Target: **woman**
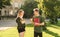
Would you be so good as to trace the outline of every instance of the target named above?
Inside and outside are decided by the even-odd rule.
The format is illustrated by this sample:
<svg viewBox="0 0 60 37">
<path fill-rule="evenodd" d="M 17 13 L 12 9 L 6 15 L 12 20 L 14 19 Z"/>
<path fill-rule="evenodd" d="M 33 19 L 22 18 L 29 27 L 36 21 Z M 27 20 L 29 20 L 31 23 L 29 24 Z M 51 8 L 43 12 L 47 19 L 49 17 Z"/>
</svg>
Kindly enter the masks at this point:
<svg viewBox="0 0 60 37">
<path fill-rule="evenodd" d="M 24 11 L 22 9 L 18 11 L 16 22 L 18 24 L 17 28 L 19 35 L 19 37 L 24 37 L 25 29 L 25 20 L 23 19 Z"/>
</svg>

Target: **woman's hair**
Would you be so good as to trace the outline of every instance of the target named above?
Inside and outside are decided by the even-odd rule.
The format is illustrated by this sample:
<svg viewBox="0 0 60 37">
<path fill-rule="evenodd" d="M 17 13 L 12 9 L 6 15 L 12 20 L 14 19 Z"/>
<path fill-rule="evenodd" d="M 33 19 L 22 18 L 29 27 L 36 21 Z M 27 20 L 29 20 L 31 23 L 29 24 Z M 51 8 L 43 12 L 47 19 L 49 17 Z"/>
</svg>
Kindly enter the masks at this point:
<svg viewBox="0 0 60 37">
<path fill-rule="evenodd" d="M 25 12 L 21 9 L 20 8 L 17 12 L 17 17 L 19 17 L 19 15 L 21 12 Z"/>
</svg>

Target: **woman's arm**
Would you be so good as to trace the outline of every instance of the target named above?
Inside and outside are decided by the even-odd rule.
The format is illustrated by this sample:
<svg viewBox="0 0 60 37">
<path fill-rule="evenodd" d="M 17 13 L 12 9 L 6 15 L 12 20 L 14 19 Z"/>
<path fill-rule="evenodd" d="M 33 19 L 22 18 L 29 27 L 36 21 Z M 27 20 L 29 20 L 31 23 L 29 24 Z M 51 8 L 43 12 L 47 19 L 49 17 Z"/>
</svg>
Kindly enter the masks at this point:
<svg viewBox="0 0 60 37">
<path fill-rule="evenodd" d="M 21 18 L 20 20 L 19 16 L 16 20 L 16 22 L 19 26 L 21 24 L 21 20 L 20 22 Z"/>
</svg>

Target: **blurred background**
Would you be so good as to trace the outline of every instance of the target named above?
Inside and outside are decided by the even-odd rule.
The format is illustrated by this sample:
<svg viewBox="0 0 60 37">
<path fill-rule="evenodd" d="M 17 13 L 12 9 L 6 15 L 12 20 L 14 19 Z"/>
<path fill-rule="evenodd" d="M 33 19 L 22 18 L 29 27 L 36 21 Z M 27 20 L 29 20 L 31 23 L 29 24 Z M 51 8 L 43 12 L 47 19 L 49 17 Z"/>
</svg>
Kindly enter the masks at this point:
<svg viewBox="0 0 60 37">
<path fill-rule="evenodd" d="M 23 9 L 25 12 L 24 18 L 31 18 L 33 15 L 33 9 L 38 7 L 40 11 L 40 14 L 46 19 L 50 19 L 50 22 L 53 23 L 57 23 L 59 21 L 56 19 L 60 18 L 60 0 L 0 0 L 0 20 L 6 19 L 10 19 L 13 18 L 11 19 L 16 18 L 17 13 L 18 9 Z"/>
<path fill-rule="evenodd" d="M 18 37 L 18 33 L 16 29 L 16 25 L 17 26 L 15 19 L 16 21 L 17 12 L 19 9 L 23 9 L 25 12 L 24 17 L 26 21 L 27 26 L 26 29 L 25 37 L 26 37 L 30 36 L 28 37 L 33 37 L 33 29 L 34 31 L 33 26 L 30 21 L 30 17 L 31 19 L 33 15 L 33 9 L 35 8 L 39 8 L 39 11 L 40 15 L 44 17 L 46 25 L 43 27 L 47 29 L 45 30 L 47 31 L 43 32 L 43 34 L 44 32 L 43 37 L 60 37 L 60 0 L 0 0 L 0 37 Z M 14 28 L 11 28 L 12 27 Z M 10 28 L 12 29 L 9 29 Z M 9 30 L 6 30 L 7 29 Z M 6 31 L 3 31 L 4 30 Z M 29 32 L 29 33 L 28 34 L 28 32 Z M 28 35 L 29 36 L 27 36 L 27 35 Z"/>
</svg>

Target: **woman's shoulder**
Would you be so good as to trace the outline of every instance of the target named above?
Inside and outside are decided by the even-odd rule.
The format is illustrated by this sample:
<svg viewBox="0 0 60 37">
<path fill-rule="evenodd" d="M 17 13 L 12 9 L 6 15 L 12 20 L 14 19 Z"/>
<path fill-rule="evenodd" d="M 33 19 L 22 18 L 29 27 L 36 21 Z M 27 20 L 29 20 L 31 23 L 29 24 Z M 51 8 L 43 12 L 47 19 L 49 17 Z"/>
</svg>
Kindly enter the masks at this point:
<svg viewBox="0 0 60 37">
<path fill-rule="evenodd" d="M 20 20 L 20 16 L 19 18 L 18 16 L 16 20 Z"/>
</svg>

